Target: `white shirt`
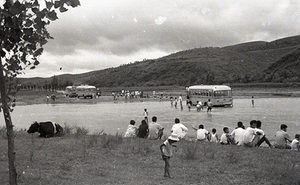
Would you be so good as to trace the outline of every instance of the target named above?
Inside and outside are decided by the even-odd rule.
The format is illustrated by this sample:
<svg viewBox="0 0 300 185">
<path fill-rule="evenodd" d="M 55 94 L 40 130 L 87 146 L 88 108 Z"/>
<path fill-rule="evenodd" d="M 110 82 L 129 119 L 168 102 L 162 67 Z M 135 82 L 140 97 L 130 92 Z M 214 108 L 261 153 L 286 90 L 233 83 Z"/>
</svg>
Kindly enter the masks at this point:
<svg viewBox="0 0 300 185">
<path fill-rule="evenodd" d="M 233 137 L 236 144 L 237 145 L 241 146 L 242 145 L 243 145 L 245 129 L 244 129 L 240 127 L 239 127 L 235 129 L 234 129 L 231 134 L 232 138 Z"/>
<path fill-rule="evenodd" d="M 257 135 L 258 132 L 261 132 L 259 131 L 254 128 L 249 127 L 245 130 L 244 135 L 244 137 L 243 142 L 246 143 L 251 143 L 256 135 Z"/>
<path fill-rule="evenodd" d="M 292 143 L 291 144 L 291 150 L 299 150 L 300 143 L 299 142 L 297 139 L 293 139 Z"/>
<path fill-rule="evenodd" d="M 177 134 L 180 139 L 184 137 L 185 136 L 187 131 L 188 131 L 188 128 L 184 126 L 184 125 L 180 123 L 177 123 L 173 125 L 171 129 L 171 132 Z"/>
<path fill-rule="evenodd" d="M 200 140 L 206 140 L 206 137 L 209 132 L 205 129 L 197 129 L 197 139 Z"/>
</svg>

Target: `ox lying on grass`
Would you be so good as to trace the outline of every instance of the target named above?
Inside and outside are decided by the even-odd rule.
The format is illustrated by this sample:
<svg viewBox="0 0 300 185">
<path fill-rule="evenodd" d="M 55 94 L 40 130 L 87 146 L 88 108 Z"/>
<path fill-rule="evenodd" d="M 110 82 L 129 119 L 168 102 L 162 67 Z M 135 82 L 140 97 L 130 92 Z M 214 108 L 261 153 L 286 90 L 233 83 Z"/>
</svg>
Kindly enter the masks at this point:
<svg viewBox="0 0 300 185">
<path fill-rule="evenodd" d="M 59 136 L 59 137 L 63 135 L 63 129 L 59 124 L 51 122 L 52 121 L 43 122 L 39 122 L 35 121 L 30 127 L 27 132 L 29 133 L 33 133 L 38 132 L 41 134 L 38 136 L 43 137 L 48 137 Z"/>
</svg>

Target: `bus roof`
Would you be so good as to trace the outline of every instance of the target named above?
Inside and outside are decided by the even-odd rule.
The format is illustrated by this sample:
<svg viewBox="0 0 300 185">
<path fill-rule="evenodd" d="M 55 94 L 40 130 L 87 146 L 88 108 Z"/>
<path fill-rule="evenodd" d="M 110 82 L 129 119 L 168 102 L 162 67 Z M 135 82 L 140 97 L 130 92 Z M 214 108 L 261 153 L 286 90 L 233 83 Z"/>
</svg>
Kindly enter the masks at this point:
<svg viewBox="0 0 300 185">
<path fill-rule="evenodd" d="M 93 89 L 97 87 L 93 86 L 85 85 L 82 85 L 78 86 L 75 88 L 80 89 Z"/>
<path fill-rule="evenodd" d="M 186 89 L 189 90 L 195 90 L 195 89 L 197 90 L 202 89 L 217 90 L 230 90 L 232 89 L 228 86 L 224 85 L 193 85 L 195 86 L 191 86 Z"/>
</svg>

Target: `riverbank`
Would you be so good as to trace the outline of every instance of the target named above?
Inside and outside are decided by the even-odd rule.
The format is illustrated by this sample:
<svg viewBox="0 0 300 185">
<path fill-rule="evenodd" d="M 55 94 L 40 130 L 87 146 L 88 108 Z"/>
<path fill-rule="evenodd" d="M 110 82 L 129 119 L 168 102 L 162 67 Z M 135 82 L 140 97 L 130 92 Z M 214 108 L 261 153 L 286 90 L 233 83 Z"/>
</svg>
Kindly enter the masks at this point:
<svg viewBox="0 0 300 185">
<path fill-rule="evenodd" d="M 127 99 L 124 97 L 119 96 L 115 99 L 111 94 L 114 89 L 110 89 L 106 88 L 104 92 L 102 93 L 103 95 L 93 99 L 75 98 L 70 98 L 65 96 L 62 91 L 55 92 L 35 90 L 20 90 L 17 94 L 16 99 L 17 105 L 27 105 L 34 104 L 53 103 L 61 104 L 70 103 L 88 103 L 109 102 L 130 101 L 134 102 L 135 101 L 139 102 L 148 101 L 169 101 L 169 96 L 179 96 L 181 93 L 185 99 L 186 90 L 183 87 L 179 88 L 166 88 L 156 89 L 154 96 L 152 91 L 148 90 L 150 89 L 145 89 L 144 94 L 144 98 L 137 97 L 131 99 Z M 238 86 L 232 88 L 233 96 L 234 99 L 246 98 L 250 98 L 254 95 L 254 98 L 281 97 L 300 97 L 300 88 L 296 87 L 295 88 L 279 87 L 269 87 L 265 88 L 259 87 L 244 87 Z M 47 95 L 51 96 L 52 94 L 56 97 L 55 101 L 50 99 L 47 103 Z M 161 93 L 163 95 L 161 98 Z"/>
<path fill-rule="evenodd" d="M 31 135 L 23 131 L 18 131 L 15 138 L 16 152 L 16 162 L 18 177 L 18 184 L 29 184 L 33 185 L 42 184 L 54 185 L 59 184 L 72 184 L 76 185 L 87 184 L 164 184 L 168 185 L 197 184 L 275 184 L 300 184 L 300 179 L 299 175 L 300 165 L 299 152 L 294 151 L 265 148 L 249 148 L 205 142 L 198 142 L 183 140 L 176 143 L 177 147 L 174 153 L 174 157 L 170 159 L 172 179 L 163 177 L 164 163 L 160 156 L 159 146 L 164 140 L 150 140 L 135 138 L 123 138 L 119 135 L 102 135 L 101 133 L 92 135 L 87 135 L 81 131 L 81 129 L 75 129 L 75 133 L 71 134 L 67 134 L 63 137 L 45 138 L 40 138 L 35 134 Z M 7 149 L 7 145 L 6 136 L 2 129 L 0 137 L 0 184 L 8 184 Z"/>
</svg>

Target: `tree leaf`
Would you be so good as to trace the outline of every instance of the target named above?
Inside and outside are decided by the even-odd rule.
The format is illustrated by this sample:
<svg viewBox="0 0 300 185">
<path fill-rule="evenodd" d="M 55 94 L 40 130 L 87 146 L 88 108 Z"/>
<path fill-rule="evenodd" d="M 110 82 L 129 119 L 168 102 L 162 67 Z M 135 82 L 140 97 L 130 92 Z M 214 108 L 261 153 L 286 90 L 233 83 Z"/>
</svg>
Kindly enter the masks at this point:
<svg viewBox="0 0 300 185">
<path fill-rule="evenodd" d="M 67 0 L 66 3 L 68 6 L 72 6 L 73 8 L 79 6 L 80 5 L 80 1 L 78 0 Z"/>
<path fill-rule="evenodd" d="M 61 12 L 62 13 L 67 11 L 68 9 L 62 6 L 59 8 L 60 13 Z"/>
<path fill-rule="evenodd" d="M 47 18 L 48 18 L 53 21 L 57 19 L 58 19 L 57 14 L 53 9 L 52 11 L 47 14 Z"/>
<path fill-rule="evenodd" d="M 34 63 L 35 67 L 36 66 L 40 64 L 38 60 L 37 59 Z"/>
<path fill-rule="evenodd" d="M 53 6 L 53 3 L 51 2 L 46 1 L 46 6 L 49 11 Z"/>
<path fill-rule="evenodd" d="M 43 48 L 39 48 L 39 49 L 35 51 L 33 55 L 36 57 L 37 56 L 41 55 L 43 52 Z"/>
</svg>

